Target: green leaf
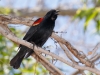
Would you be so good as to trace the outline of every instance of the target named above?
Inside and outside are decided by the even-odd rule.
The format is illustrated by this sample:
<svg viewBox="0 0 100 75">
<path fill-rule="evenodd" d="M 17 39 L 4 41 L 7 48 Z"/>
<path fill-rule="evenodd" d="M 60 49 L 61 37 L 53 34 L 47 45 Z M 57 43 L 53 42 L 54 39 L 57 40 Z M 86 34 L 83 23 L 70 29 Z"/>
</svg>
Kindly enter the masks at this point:
<svg viewBox="0 0 100 75">
<path fill-rule="evenodd" d="M 89 23 L 93 18 L 94 20 L 94 18 L 98 13 L 98 12 L 92 9 L 93 10 L 88 11 L 87 13 L 86 20 L 84 24 L 84 32 L 86 30 L 88 25 L 89 25 Z"/>
<path fill-rule="evenodd" d="M 100 22 L 100 7 L 96 7 L 96 8 L 85 9 L 81 9 L 77 10 L 76 14 L 73 18 L 73 20 L 74 20 L 78 18 L 81 20 L 81 19 L 85 18 L 84 27 L 84 33 L 86 31 L 90 21 L 92 20 L 96 21 L 96 28 L 98 33 L 100 30 L 99 26 L 100 24 L 99 20 Z M 97 18 L 98 18 L 98 19 L 97 20 Z"/>
<path fill-rule="evenodd" d="M 10 13 L 11 11 L 11 9 L 7 8 L 0 7 L 0 14 L 5 14 L 6 15 Z"/>
</svg>

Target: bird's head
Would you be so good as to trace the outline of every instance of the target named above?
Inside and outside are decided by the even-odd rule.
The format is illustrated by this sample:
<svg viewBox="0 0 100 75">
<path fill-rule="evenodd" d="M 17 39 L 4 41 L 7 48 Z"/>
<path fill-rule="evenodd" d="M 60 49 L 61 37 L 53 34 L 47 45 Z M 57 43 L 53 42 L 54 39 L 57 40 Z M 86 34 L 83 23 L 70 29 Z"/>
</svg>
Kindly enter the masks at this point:
<svg viewBox="0 0 100 75">
<path fill-rule="evenodd" d="M 47 13 L 44 18 L 53 20 L 54 22 L 56 19 L 59 11 L 57 10 L 51 10 L 48 12 Z"/>
</svg>

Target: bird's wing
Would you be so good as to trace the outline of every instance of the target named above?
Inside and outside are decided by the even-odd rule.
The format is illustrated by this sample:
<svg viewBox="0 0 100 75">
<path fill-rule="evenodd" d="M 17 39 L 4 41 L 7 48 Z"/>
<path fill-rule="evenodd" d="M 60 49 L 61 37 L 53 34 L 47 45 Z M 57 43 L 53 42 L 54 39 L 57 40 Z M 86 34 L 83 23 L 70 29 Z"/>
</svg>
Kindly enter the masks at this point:
<svg viewBox="0 0 100 75">
<path fill-rule="evenodd" d="M 23 40 L 29 41 L 29 40 L 38 29 L 41 21 L 44 19 L 42 18 L 38 18 L 32 25 L 24 37 Z M 23 45 L 18 46 L 21 47 Z"/>
<path fill-rule="evenodd" d="M 39 24 L 38 26 L 31 26 L 27 33 L 26 34 L 23 39 L 24 40 L 28 41 L 38 29 L 39 28 Z"/>
<path fill-rule="evenodd" d="M 23 39 L 24 40 L 28 41 L 38 29 L 41 21 L 44 19 L 42 18 L 38 18 L 32 25 L 26 34 Z"/>
<path fill-rule="evenodd" d="M 43 19 L 44 18 L 39 18 L 31 25 L 34 26 L 38 26 L 36 25 L 40 24 Z"/>
</svg>

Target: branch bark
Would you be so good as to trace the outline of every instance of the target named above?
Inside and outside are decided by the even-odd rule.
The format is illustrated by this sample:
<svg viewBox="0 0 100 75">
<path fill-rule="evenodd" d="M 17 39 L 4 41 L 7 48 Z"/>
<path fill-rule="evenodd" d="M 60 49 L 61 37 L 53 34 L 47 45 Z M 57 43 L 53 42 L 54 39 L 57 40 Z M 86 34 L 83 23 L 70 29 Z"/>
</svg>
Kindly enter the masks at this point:
<svg viewBox="0 0 100 75">
<path fill-rule="evenodd" d="M 41 48 L 38 47 L 38 49 L 35 45 L 34 50 L 35 54 L 31 55 L 34 56 L 36 58 L 37 56 L 39 60 L 38 61 L 48 69 L 52 74 L 57 75 L 64 75 L 63 73 L 52 64 L 47 61 L 41 54 L 42 53 L 48 54 L 48 55 L 52 56 L 52 57 L 57 59 L 73 67 L 74 68 L 81 70 L 88 70 L 94 73 L 99 74 L 100 74 L 99 70 L 98 70 L 94 68 L 90 68 L 92 67 L 90 66 L 95 64 L 91 64 L 91 63 L 90 61 L 85 59 L 87 57 L 83 54 L 79 53 L 77 49 L 76 49 L 66 40 L 58 36 L 54 33 L 52 33 L 52 37 L 57 41 L 59 42 L 57 43 L 61 43 L 60 44 L 62 48 L 62 49 L 66 50 L 64 46 L 61 45 L 65 45 L 74 56 L 79 59 L 79 61 L 87 66 L 88 67 L 78 65 L 78 64 L 73 63 L 73 61 L 75 62 L 73 58 L 69 55 L 69 59 L 70 58 L 72 62 L 70 62 L 66 60 L 65 60 L 62 58 L 58 56 L 53 53 L 46 51 Z M 22 40 L 16 37 L 9 29 L 6 25 L 9 24 L 16 24 L 14 25 L 19 24 L 24 24 L 28 26 L 31 26 L 34 21 L 30 19 L 20 18 L 21 17 L 16 17 L 5 15 L 0 15 L 0 33 L 9 39 L 19 44 L 25 45 L 26 46 L 32 49 L 33 49 L 33 44 L 30 43 L 24 40 Z M 68 55 L 67 52 L 66 54 Z"/>
<path fill-rule="evenodd" d="M 43 10 L 37 11 L 37 12 L 31 9 L 27 10 L 29 11 L 26 10 L 27 8 L 23 9 L 18 10 L 19 13 L 21 13 L 21 17 L 26 17 L 28 14 L 29 17 L 36 16 L 43 17 L 47 11 L 50 11 L 48 10 Z M 66 9 L 68 10 L 57 9 L 61 11 L 60 12 L 59 14 L 63 16 L 70 15 L 68 16 L 72 16 L 75 15 L 77 10 L 75 9 Z"/>
<path fill-rule="evenodd" d="M 57 42 L 60 42 L 64 44 L 65 46 L 66 44 L 66 46 L 75 57 L 79 59 L 81 63 L 85 64 L 85 65 L 90 67 L 92 65 L 90 61 L 85 59 L 83 59 L 87 57 L 79 53 L 77 49 L 76 49 L 66 40 L 58 36 L 53 33 L 52 36 L 56 41 L 57 39 Z"/>
<path fill-rule="evenodd" d="M 34 47 L 35 56 L 37 56 L 40 59 L 38 61 L 49 70 L 53 75 L 65 75 L 57 68 L 55 66 L 47 61 L 47 59 L 46 58 L 43 58 L 43 56 L 41 56 L 39 51 L 41 51 L 40 49 L 39 51 L 35 51 L 39 49 L 36 46 Z M 25 45 L 26 46 L 30 48 L 33 49 L 33 44 L 30 43 L 24 40 L 22 40 L 16 37 L 15 35 L 12 35 L 13 33 L 10 32 L 8 31 L 7 31 L 7 28 L 5 27 L 5 25 L 0 25 L 0 32 L 3 36 L 7 37 L 9 39 L 19 44 Z M 39 61 L 40 60 L 40 61 Z"/>
</svg>

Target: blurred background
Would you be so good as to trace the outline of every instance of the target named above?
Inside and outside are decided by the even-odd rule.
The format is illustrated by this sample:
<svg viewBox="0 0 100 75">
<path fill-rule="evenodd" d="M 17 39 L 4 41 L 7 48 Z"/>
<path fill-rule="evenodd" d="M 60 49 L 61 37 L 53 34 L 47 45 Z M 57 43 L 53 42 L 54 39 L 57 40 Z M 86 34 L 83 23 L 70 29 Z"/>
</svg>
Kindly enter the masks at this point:
<svg viewBox="0 0 100 75">
<path fill-rule="evenodd" d="M 78 51 L 82 51 L 89 57 L 90 57 L 89 52 L 92 51 L 95 46 L 100 43 L 100 0 L 0 0 L 0 14 L 2 14 L 18 16 L 26 18 L 30 18 L 34 20 L 35 20 L 40 17 L 43 17 L 46 13 L 47 12 L 52 9 L 56 9 L 60 10 L 59 16 L 58 17 L 56 21 L 56 25 L 54 31 L 58 32 L 60 33 L 56 33 L 63 38 L 64 38 L 70 42 L 74 47 L 78 49 Z M 49 75 L 49 73 L 41 64 L 36 62 L 34 58 L 30 57 L 28 59 L 24 59 L 22 64 L 20 65 L 22 66 L 18 69 L 17 70 L 12 68 L 9 64 L 10 61 L 13 56 L 17 53 L 18 45 L 0 35 L 0 75 Z M 44 48 L 47 50 L 49 50 L 62 57 L 65 59 L 70 61 L 66 56 L 58 44 L 53 41 L 50 37 L 43 47 Z M 78 75 L 78 70 L 71 67 L 59 61 L 54 61 L 53 64 L 58 68 L 66 75 Z M 20 38 L 22 39 L 29 27 L 27 26 L 18 24 L 18 25 L 9 24 L 9 28 Z M 53 58 L 47 55 L 46 57 L 50 62 L 52 59 Z M 86 75 L 91 75 L 91 72 L 85 71 Z M 97 51 L 97 53 L 100 53 L 100 44 Z M 96 65 L 100 70 L 100 65 Z M 96 64 L 100 61 L 98 60 L 95 64 Z M 77 61 L 78 61 L 76 58 L 74 59 Z M 61 33 L 62 32 L 64 33 Z"/>
</svg>

